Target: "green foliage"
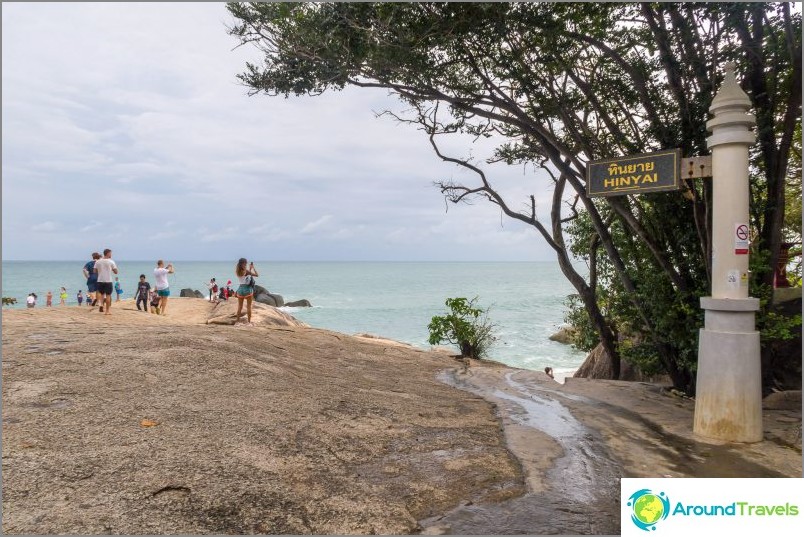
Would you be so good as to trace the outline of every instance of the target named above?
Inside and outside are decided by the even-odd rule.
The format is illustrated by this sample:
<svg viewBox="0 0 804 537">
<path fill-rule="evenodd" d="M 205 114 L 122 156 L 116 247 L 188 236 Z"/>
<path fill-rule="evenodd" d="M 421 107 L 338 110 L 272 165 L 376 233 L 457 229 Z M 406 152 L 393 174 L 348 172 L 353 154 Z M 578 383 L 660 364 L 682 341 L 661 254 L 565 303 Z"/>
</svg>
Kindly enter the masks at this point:
<svg viewBox="0 0 804 537">
<path fill-rule="evenodd" d="M 497 338 L 493 334 L 495 325 L 488 320 L 488 310 L 484 310 L 476 306 L 478 297 L 469 300 L 462 298 L 447 298 L 445 304 L 451 311 L 445 316 L 434 316 L 428 326 L 430 345 L 437 345 L 445 342 L 457 345 L 462 357 L 468 357 L 478 359 L 486 357 L 490 346 Z"/>
<path fill-rule="evenodd" d="M 685 181 L 680 192 L 590 200 L 585 192 L 586 163 L 596 159 L 680 147 L 684 156 L 708 155 L 706 120 L 726 62 L 736 62 L 738 77 L 752 101 L 759 139 L 751 155 L 751 225 L 760 247 L 769 248 L 770 238 L 800 241 L 801 143 L 801 15 L 785 3 L 626 3 L 470 2 L 286 3 L 227 3 L 237 22 L 230 32 L 243 43 L 254 43 L 264 55 L 259 63 L 249 64 L 239 78 L 252 92 L 280 96 L 313 95 L 350 86 L 385 88 L 409 104 L 413 119 L 393 116 L 418 125 L 427 135 L 466 134 L 481 140 L 493 135 L 497 148 L 485 164 L 521 165 L 541 171 L 528 177 L 515 190 L 531 189 L 524 196 L 506 201 L 491 184 L 494 175 L 485 166 L 482 187 L 449 184 L 441 190 L 454 203 L 480 198 L 499 205 L 505 215 L 537 228 L 562 260 L 566 254 L 590 264 L 589 278 L 567 276 L 586 302 L 572 298 L 568 320 L 578 328 L 577 348 L 591 349 L 598 338 L 614 332 L 621 356 L 648 371 L 666 369 L 679 389 L 691 389 L 696 366 L 697 334 L 704 321 L 698 298 L 709 293 L 708 263 L 711 253 L 712 181 Z M 541 224 L 535 200 L 558 183 L 567 187 L 553 206 L 550 225 Z M 775 317 L 757 317 L 766 335 L 789 333 Z M 779 227 L 772 215 L 786 217 Z M 576 195 L 576 204 L 561 204 Z M 800 278 L 800 263 L 791 278 Z"/>
<path fill-rule="evenodd" d="M 773 292 L 772 288 L 763 282 L 765 271 L 769 270 L 767 262 L 769 255 L 767 251 L 752 252 L 750 260 L 750 282 L 751 296 L 758 298 L 760 302 L 760 308 L 756 316 L 757 328 L 760 332 L 760 337 L 763 347 L 774 341 L 790 340 L 801 334 L 802 316 L 799 314 L 792 316 L 783 315 L 768 308 Z"/>
</svg>

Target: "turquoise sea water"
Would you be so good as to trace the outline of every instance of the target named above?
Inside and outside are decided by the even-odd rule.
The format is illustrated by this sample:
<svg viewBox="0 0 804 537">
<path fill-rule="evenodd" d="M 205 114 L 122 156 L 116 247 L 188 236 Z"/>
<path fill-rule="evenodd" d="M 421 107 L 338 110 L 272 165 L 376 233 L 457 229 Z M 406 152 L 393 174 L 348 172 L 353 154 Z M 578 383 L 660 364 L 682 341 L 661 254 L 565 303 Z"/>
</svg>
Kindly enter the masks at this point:
<svg viewBox="0 0 804 537">
<path fill-rule="evenodd" d="M 557 373 L 576 369 L 584 360 L 584 353 L 547 339 L 563 322 L 566 296 L 574 291 L 555 263 L 330 262 L 254 262 L 260 273 L 258 283 L 289 301 L 305 298 L 311 301 L 313 308 L 287 308 L 288 312 L 309 325 L 350 334 L 368 333 L 427 348 L 427 326 L 432 316 L 446 313 L 444 302 L 447 297 L 478 297 L 481 307 L 490 307 L 489 317 L 497 326 L 498 340 L 491 349 L 491 358 L 513 366 L 539 370 L 551 365 Z M 31 291 L 38 295 L 37 307 L 44 307 L 47 290 L 53 291 L 54 305 L 58 305 L 59 287 L 68 288 L 68 305 L 76 306 L 76 291 L 86 289 L 81 270 L 85 261 L 32 262 L 4 261 L 2 265 L 2 295 L 17 298 L 19 307 L 25 307 L 25 298 Z M 179 290 L 187 287 L 207 293 L 206 283 L 214 276 L 220 284 L 234 278 L 233 262 L 174 262 L 176 273 L 169 278 L 173 296 L 178 296 Z M 124 298 L 132 298 L 140 274 L 144 273 L 153 286 L 153 262 L 117 261 Z"/>
</svg>

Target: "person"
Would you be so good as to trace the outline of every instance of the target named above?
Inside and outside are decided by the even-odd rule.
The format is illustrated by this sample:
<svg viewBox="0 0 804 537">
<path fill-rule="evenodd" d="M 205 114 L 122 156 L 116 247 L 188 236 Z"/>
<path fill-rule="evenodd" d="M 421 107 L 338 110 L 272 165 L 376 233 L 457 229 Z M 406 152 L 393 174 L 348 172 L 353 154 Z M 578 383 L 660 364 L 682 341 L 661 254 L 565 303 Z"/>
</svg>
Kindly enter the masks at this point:
<svg viewBox="0 0 804 537">
<path fill-rule="evenodd" d="M 552 379 L 554 379 L 554 376 L 552 368 L 548 366 L 549 367 L 545 367 L 544 370 L 545 374 L 551 378 Z"/>
<path fill-rule="evenodd" d="M 150 303 L 151 307 L 150 310 L 152 314 L 160 314 L 159 306 L 161 298 L 155 290 L 150 291 L 151 299 Z"/>
<path fill-rule="evenodd" d="M 46 307 L 51 307 L 52 305 L 52 292 L 50 291 L 48 291 L 46 295 Z"/>
<path fill-rule="evenodd" d="M 209 292 L 209 301 L 212 302 L 217 301 L 218 286 L 214 277 L 213 277 L 208 284 Z"/>
<path fill-rule="evenodd" d="M 142 302 L 142 310 L 140 311 L 148 312 L 148 304 L 150 297 L 150 291 L 151 287 L 149 282 L 146 281 L 146 276 L 142 273 L 139 278 L 139 282 L 137 286 L 137 290 L 135 295 L 136 305 L 137 309 L 140 310 L 140 302 Z"/>
<path fill-rule="evenodd" d="M 91 253 L 92 260 L 85 264 L 82 270 L 87 282 L 87 304 L 93 306 L 97 305 L 96 289 L 97 275 L 94 271 L 94 264 L 101 257 L 99 253 L 95 252 Z"/>
<path fill-rule="evenodd" d="M 65 305 L 66 305 L 67 296 L 67 291 L 65 287 L 61 287 L 60 292 L 60 305 L 64 306 Z"/>
<path fill-rule="evenodd" d="M 249 325 L 251 324 L 253 296 L 256 283 L 254 278 L 260 276 L 254 266 L 253 261 L 249 264 L 246 258 L 240 258 L 236 266 L 235 273 L 239 282 L 239 286 L 236 292 L 236 296 L 238 300 L 238 307 L 236 319 L 236 324 L 240 319 L 244 300 L 247 304 L 247 321 Z"/>
<path fill-rule="evenodd" d="M 175 272 L 172 263 L 168 263 L 166 268 L 163 260 L 157 260 L 157 266 L 154 271 L 156 291 L 160 298 L 159 310 L 159 314 L 165 315 L 168 298 L 170 294 L 168 279 L 168 274 L 172 274 Z"/>
<path fill-rule="evenodd" d="M 115 277 L 114 285 L 114 289 L 116 294 L 116 301 L 120 302 L 120 298 L 123 291 L 120 285 L 118 277 Z"/>
<path fill-rule="evenodd" d="M 232 282 L 231 280 L 227 280 L 227 284 L 223 291 L 223 300 L 228 301 L 229 296 L 231 296 L 231 287 Z"/>
<path fill-rule="evenodd" d="M 77 293 L 77 301 L 79 306 L 81 306 L 83 303 L 83 298 L 84 298 L 81 290 L 80 289 Z"/>
<path fill-rule="evenodd" d="M 27 298 L 26 301 L 28 309 L 29 308 L 34 308 L 36 304 L 36 300 L 37 296 L 33 293 L 30 293 Z"/>
<path fill-rule="evenodd" d="M 97 275 L 97 283 L 96 292 L 98 296 L 97 300 L 101 306 L 100 311 L 107 315 L 111 315 L 110 310 L 112 302 L 113 283 L 112 274 L 118 274 L 118 269 L 116 263 L 111 259 L 112 250 L 107 248 L 103 252 L 103 257 L 95 262 L 94 271 Z"/>
</svg>

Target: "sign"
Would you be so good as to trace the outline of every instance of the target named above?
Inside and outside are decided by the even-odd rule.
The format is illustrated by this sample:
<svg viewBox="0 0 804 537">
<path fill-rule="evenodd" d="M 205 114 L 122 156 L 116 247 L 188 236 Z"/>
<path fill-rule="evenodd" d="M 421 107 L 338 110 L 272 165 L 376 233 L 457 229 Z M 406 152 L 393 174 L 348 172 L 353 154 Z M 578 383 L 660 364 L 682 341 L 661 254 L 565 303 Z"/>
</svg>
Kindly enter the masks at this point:
<svg viewBox="0 0 804 537">
<path fill-rule="evenodd" d="M 749 229 L 747 224 L 735 223 L 734 240 L 734 253 L 737 255 L 747 255 L 749 252 Z"/>
<path fill-rule="evenodd" d="M 680 172 L 681 152 L 680 148 L 651 153 L 634 155 L 590 162 L 587 167 L 587 193 L 590 197 L 603 196 L 612 196 L 676 190 L 680 188 Z"/>
</svg>

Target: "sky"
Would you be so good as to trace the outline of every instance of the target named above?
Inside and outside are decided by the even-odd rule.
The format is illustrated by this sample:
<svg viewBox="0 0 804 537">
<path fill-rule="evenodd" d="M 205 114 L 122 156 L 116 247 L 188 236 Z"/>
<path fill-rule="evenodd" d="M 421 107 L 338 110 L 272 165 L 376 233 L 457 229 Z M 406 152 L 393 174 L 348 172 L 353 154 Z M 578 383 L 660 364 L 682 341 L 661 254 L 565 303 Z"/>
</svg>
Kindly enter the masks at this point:
<svg viewBox="0 0 804 537">
<path fill-rule="evenodd" d="M 476 181 L 466 171 L 438 159 L 422 131 L 376 114 L 386 109 L 404 114 L 405 106 L 384 90 L 351 88 L 314 97 L 251 96 L 236 77 L 248 61 L 259 62 L 257 49 L 242 46 L 225 30 L 233 22 L 223 3 L 2 3 L 2 254 L 4 260 L 70 260 L 87 258 L 91 252 L 112 247 L 116 259 L 230 260 L 241 257 L 269 261 L 552 261 L 555 256 L 534 229 L 505 217 L 489 202 L 460 205 L 446 204 L 434 181 Z M 536 196 L 539 215 L 549 223 L 550 181 L 527 167 L 499 165 L 483 166 L 514 208 L 525 207 L 531 194 Z M 444 148 L 451 156 L 481 158 L 490 155 L 491 144 L 473 146 L 468 138 L 446 141 Z"/>
</svg>

